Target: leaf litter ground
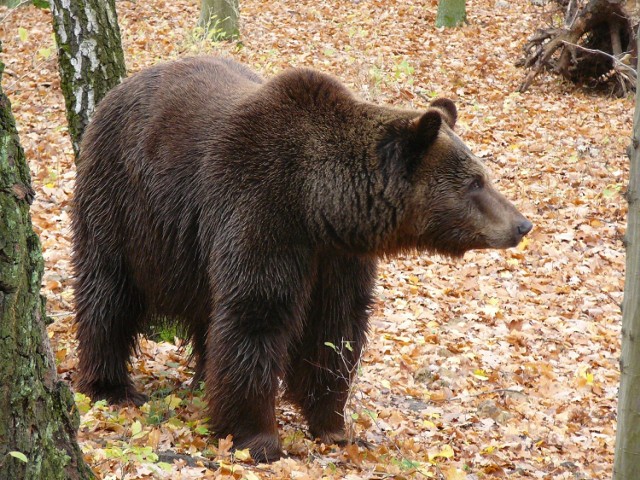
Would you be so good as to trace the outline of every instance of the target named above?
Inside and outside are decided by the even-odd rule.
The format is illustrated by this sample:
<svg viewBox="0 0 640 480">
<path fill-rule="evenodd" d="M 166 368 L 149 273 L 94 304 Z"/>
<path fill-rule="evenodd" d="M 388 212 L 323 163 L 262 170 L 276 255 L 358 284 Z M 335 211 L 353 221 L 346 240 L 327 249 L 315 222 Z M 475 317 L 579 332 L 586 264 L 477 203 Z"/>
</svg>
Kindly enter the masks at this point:
<svg viewBox="0 0 640 480">
<path fill-rule="evenodd" d="M 412 478 L 485 479 L 489 478 L 596 479 L 611 477 L 615 433 L 620 317 L 624 275 L 625 190 L 629 164 L 624 152 L 632 129 L 633 99 L 610 99 L 582 91 L 551 76 L 540 76 L 527 94 L 515 93 L 525 72 L 513 67 L 528 36 L 551 16 L 553 8 L 535 6 L 528 1 L 468 0 L 469 25 L 445 31 L 434 28 L 437 1 L 242 1 L 242 44 L 218 44 L 199 39 L 194 28 L 200 10 L 197 0 L 117 2 L 129 73 L 161 61 L 201 53 L 230 55 L 268 76 L 291 66 L 309 66 L 336 75 L 366 100 L 423 109 L 435 95 L 456 99 L 461 115 L 458 131 L 477 154 L 486 158 L 500 188 L 536 224 L 531 236 L 518 248 L 503 252 L 473 252 L 459 262 L 430 256 L 408 256 L 382 261 L 369 343 L 347 413 L 354 436 L 372 443 L 370 451 L 355 445 L 343 448 L 311 442 L 299 413 L 281 401 L 278 414 L 283 442 L 290 457 L 270 465 L 252 465 L 244 452 L 231 456 L 231 441 L 212 442 L 206 428 L 202 392 L 188 390 L 193 367 L 186 362 L 188 347 L 143 339 L 132 366 L 136 383 L 153 398 L 144 408 L 113 408 L 78 397 L 82 420 L 79 438 L 89 463 L 100 478 L 347 478 Z M 49 330 L 62 378 L 71 382 L 76 363 L 69 261 L 69 211 L 75 173 L 59 83 L 48 10 L 21 7 L 0 22 L 6 68 L 2 84 L 11 100 L 38 194 L 31 213 L 42 242 L 46 264 L 44 289 L 53 323 Z"/>
</svg>

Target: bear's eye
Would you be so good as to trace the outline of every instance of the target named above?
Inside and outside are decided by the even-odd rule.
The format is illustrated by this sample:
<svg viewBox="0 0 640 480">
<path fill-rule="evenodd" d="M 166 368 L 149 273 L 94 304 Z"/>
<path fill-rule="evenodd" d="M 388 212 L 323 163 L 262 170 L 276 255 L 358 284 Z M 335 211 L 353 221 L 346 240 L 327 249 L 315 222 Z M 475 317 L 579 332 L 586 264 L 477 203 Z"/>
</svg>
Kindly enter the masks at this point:
<svg viewBox="0 0 640 480">
<path fill-rule="evenodd" d="M 476 191 L 482 189 L 484 185 L 483 180 L 484 179 L 478 178 L 474 178 L 469 185 L 469 190 L 472 191 Z"/>
</svg>

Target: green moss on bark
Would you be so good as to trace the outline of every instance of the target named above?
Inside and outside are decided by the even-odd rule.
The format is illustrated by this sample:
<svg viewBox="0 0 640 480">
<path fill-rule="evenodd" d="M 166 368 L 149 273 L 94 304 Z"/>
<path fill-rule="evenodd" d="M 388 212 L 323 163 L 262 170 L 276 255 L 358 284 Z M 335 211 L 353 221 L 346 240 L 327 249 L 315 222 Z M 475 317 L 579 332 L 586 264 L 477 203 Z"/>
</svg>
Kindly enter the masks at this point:
<svg viewBox="0 0 640 480">
<path fill-rule="evenodd" d="M 436 22 L 436 27 L 455 27 L 460 25 L 466 21 L 466 0 L 439 0 Z"/>
<path fill-rule="evenodd" d="M 9 101 L 0 87 L 0 379 L 0 478 L 4 480 L 52 480 L 93 478 L 93 474 L 85 463 L 76 440 L 79 417 L 68 387 L 58 379 L 45 327 L 46 321 L 43 299 L 40 294 L 43 262 L 39 240 L 33 231 L 29 213 L 29 205 L 33 197 L 28 167 L 19 140 Z M 27 464 L 8 454 L 17 450 L 28 458 Z M 2 75 L 3 66 L 0 61 L 0 80 Z"/>
</svg>

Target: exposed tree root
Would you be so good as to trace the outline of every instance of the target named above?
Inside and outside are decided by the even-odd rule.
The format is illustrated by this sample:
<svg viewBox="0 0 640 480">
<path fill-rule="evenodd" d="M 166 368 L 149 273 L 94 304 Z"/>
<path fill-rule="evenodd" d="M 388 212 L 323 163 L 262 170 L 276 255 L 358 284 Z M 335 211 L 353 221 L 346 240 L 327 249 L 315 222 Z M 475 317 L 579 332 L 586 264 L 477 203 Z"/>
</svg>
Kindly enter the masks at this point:
<svg viewBox="0 0 640 480">
<path fill-rule="evenodd" d="M 543 70 L 549 70 L 573 82 L 587 87 L 607 90 L 611 94 L 621 96 L 635 90 L 637 53 L 634 33 L 638 23 L 633 16 L 636 12 L 634 1 L 630 2 L 619 0 L 591 0 L 582 5 L 579 0 L 562 1 L 566 9 L 564 26 L 538 30 L 525 46 L 525 58 L 521 59 L 517 64 L 530 69 L 518 90 L 522 92 L 528 89 L 537 75 Z M 627 7 L 627 3 L 633 4 L 633 9 Z"/>
</svg>

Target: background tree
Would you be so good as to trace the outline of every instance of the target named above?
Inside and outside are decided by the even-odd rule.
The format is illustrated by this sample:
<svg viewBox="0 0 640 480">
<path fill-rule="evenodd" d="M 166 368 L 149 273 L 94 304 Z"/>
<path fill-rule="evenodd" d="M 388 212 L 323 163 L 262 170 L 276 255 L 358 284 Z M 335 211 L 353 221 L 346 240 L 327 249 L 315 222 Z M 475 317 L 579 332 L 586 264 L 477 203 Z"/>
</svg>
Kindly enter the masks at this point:
<svg viewBox="0 0 640 480">
<path fill-rule="evenodd" d="M 239 37 L 239 5 L 238 0 L 202 0 L 201 10 L 201 14 L 198 25 L 205 30 L 206 34 L 215 38 L 230 39 Z"/>
<path fill-rule="evenodd" d="M 466 0 L 439 0 L 436 22 L 436 27 L 455 27 L 463 23 L 466 19 Z"/>
<path fill-rule="evenodd" d="M 43 264 L 39 240 L 33 231 L 29 214 L 29 205 L 34 195 L 30 185 L 30 175 L 19 140 L 9 101 L 0 87 L 0 315 L 0 448 L 0 478 L 4 480 L 20 479 L 47 480 L 93 478 L 92 473 L 85 463 L 76 439 L 79 417 L 68 387 L 59 380 L 45 327 L 46 321 L 43 298 L 40 293 Z M 5 66 L 0 61 L 0 80 Z"/>
<path fill-rule="evenodd" d="M 124 59 L 115 5 L 115 0 L 51 0 L 51 7 L 55 37 L 58 48 L 58 59 L 62 90 L 65 98 L 67 117 L 74 152 L 77 158 L 82 134 L 98 103 L 110 89 L 117 85 L 126 75 Z"/>
<path fill-rule="evenodd" d="M 618 480 L 635 480 L 640 478 L 640 307 L 640 104 L 638 100 L 638 88 L 636 88 L 636 99 L 632 142 L 628 150 L 630 161 L 630 180 L 627 192 L 628 206 L 628 225 L 626 235 L 626 264 L 622 327 L 622 349 L 620 361 L 621 376 L 618 405 L 617 430 L 613 479 Z M 640 48 L 640 34 L 637 41 Z"/>
</svg>

